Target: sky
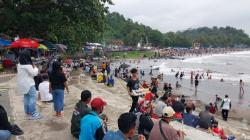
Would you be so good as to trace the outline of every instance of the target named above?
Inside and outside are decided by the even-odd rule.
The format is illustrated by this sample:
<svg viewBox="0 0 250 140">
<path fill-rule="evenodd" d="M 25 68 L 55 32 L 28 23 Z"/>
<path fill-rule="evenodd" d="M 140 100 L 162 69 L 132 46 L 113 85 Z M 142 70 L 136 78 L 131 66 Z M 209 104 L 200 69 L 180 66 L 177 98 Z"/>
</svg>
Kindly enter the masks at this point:
<svg viewBox="0 0 250 140">
<path fill-rule="evenodd" d="M 231 26 L 235 28 L 244 30 L 250 36 L 250 0 L 113 0 L 115 5 L 109 6 L 111 12 L 115 11 L 118 12 L 126 17 L 143 24 L 159 30 L 164 33 L 171 31 L 181 31 L 190 28 L 205 27 L 203 26 L 211 27 L 216 26 L 220 27 Z"/>
</svg>

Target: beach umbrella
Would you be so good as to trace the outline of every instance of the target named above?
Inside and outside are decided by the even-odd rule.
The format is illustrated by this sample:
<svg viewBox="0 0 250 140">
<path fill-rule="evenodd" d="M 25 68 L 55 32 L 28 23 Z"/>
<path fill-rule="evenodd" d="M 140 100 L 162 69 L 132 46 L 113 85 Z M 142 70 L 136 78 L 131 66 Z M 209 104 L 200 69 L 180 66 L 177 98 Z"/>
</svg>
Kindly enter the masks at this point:
<svg viewBox="0 0 250 140">
<path fill-rule="evenodd" d="M 44 45 L 49 49 L 56 49 L 56 46 L 52 43 L 46 40 L 42 40 L 37 43 L 39 43 Z"/>
<path fill-rule="evenodd" d="M 25 38 L 21 38 L 23 39 L 20 39 L 11 43 L 11 48 L 38 48 L 39 47 L 39 43 L 38 43 L 35 41 L 31 39 Z"/>
<path fill-rule="evenodd" d="M 47 50 L 49 49 L 45 46 L 46 45 L 40 44 L 38 48 L 38 49 Z"/>
<path fill-rule="evenodd" d="M 0 46 L 10 46 L 11 44 L 11 42 L 3 39 L 0 39 Z"/>
</svg>

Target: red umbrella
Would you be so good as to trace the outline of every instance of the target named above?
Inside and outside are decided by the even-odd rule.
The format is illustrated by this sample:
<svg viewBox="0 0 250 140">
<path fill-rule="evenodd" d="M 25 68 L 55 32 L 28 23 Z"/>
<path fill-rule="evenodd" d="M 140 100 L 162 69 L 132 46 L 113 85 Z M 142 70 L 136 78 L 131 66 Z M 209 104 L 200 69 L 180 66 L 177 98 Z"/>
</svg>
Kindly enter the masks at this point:
<svg viewBox="0 0 250 140">
<path fill-rule="evenodd" d="M 11 47 L 12 48 L 38 48 L 39 47 L 39 43 L 38 43 L 35 41 L 31 39 L 25 38 L 21 38 L 23 39 L 20 39 L 16 41 L 12 42 Z"/>
</svg>

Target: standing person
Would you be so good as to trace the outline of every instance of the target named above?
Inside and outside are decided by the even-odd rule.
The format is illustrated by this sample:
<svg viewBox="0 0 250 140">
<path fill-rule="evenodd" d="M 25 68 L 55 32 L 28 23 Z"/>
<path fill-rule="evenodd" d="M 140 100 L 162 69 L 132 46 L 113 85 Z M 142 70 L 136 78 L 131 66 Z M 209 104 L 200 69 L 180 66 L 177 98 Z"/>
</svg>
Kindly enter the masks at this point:
<svg viewBox="0 0 250 140">
<path fill-rule="evenodd" d="M 121 114 L 118 120 L 118 128 L 119 130 L 115 132 L 110 131 L 104 136 L 103 140 L 128 140 L 133 137 L 134 137 L 136 130 L 136 124 L 137 116 L 135 114 L 131 113 L 123 113 L 125 114 Z M 140 136 L 139 135 L 138 140 L 146 140 Z"/>
<path fill-rule="evenodd" d="M 136 107 L 138 102 L 139 96 L 136 96 L 132 95 L 133 90 L 138 90 L 140 87 L 140 83 L 138 77 L 138 70 L 134 68 L 132 70 L 131 68 L 131 73 L 132 75 L 130 79 L 128 79 L 127 86 L 127 88 L 129 96 L 131 96 L 132 100 L 132 105 L 129 111 L 129 112 L 133 112 L 134 111 Z"/>
<path fill-rule="evenodd" d="M 52 68 L 53 66 L 52 72 L 49 76 L 50 85 L 50 89 L 52 92 L 53 99 L 54 105 L 54 109 L 56 112 L 56 117 L 61 117 L 63 116 L 62 112 L 64 107 L 64 91 L 65 87 L 68 93 L 69 93 L 68 85 L 67 84 L 67 80 L 64 73 L 63 72 L 61 65 L 61 63 L 57 61 L 54 61 Z"/>
<path fill-rule="evenodd" d="M 228 117 L 229 110 L 231 109 L 231 101 L 228 97 L 228 95 L 225 95 L 225 97 L 222 101 L 221 105 L 222 111 L 222 117 L 224 121 L 227 121 Z"/>
<path fill-rule="evenodd" d="M 91 106 L 92 110 L 89 114 L 85 115 L 81 120 L 80 125 L 81 130 L 80 133 L 79 140 L 102 140 L 107 130 L 105 129 L 104 124 L 100 117 L 98 116 L 103 113 L 104 108 L 107 104 L 105 101 L 100 98 L 94 98 L 91 102 Z"/>
<path fill-rule="evenodd" d="M 199 84 L 199 80 L 197 79 L 195 79 L 195 95 L 197 95 L 198 86 Z"/>
<path fill-rule="evenodd" d="M 214 106 L 213 103 L 208 104 L 210 105 L 210 110 L 208 111 L 212 114 L 215 114 L 216 112 L 215 104 Z"/>
<path fill-rule="evenodd" d="M 155 123 L 151 132 L 149 136 L 149 140 L 183 140 L 185 135 L 182 131 L 174 129 L 171 125 L 168 124 L 172 121 L 173 121 L 173 116 L 175 113 L 175 111 L 171 108 L 173 107 L 165 107 L 162 111 L 162 116 L 163 116 L 161 120 Z"/>
<path fill-rule="evenodd" d="M 240 79 L 240 84 L 239 82 L 240 88 L 240 96 L 241 98 L 244 94 L 244 83 L 242 79 Z"/>
<path fill-rule="evenodd" d="M 80 122 L 83 116 L 91 112 L 91 108 L 89 107 L 88 106 L 89 102 L 90 103 L 92 95 L 90 91 L 89 90 L 86 90 L 82 91 L 81 95 L 81 99 L 78 103 L 77 102 L 73 111 L 71 122 L 71 133 L 74 137 L 78 139 L 80 134 Z"/>
<path fill-rule="evenodd" d="M 151 78 L 152 82 L 151 83 L 151 91 L 155 96 L 157 99 L 159 97 L 157 93 L 158 91 L 158 82 L 156 77 Z"/>
<path fill-rule="evenodd" d="M 29 118 L 30 119 L 36 120 L 37 119 L 41 119 L 42 117 L 36 110 L 36 103 L 37 93 L 36 91 L 34 78 L 38 73 L 38 69 L 37 67 L 33 65 L 30 55 L 31 54 L 27 51 L 25 51 L 21 53 L 19 59 L 19 63 L 17 66 L 17 82 L 18 92 L 23 95 L 24 95 L 24 110 L 26 114 Z"/>
</svg>

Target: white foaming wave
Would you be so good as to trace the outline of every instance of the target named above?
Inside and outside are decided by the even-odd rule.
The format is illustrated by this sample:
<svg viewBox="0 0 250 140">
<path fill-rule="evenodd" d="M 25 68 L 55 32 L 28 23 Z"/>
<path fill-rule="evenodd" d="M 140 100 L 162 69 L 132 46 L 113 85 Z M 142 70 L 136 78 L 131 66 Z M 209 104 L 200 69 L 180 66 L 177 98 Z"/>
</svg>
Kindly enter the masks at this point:
<svg viewBox="0 0 250 140">
<path fill-rule="evenodd" d="M 193 69 L 195 68 L 181 68 L 171 67 L 167 67 L 167 62 L 166 62 L 164 63 L 163 63 L 158 66 L 159 68 L 159 72 L 164 74 L 165 75 L 169 75 L 174 76 L 178 71 L 182 72 L 182 70 L 185 74 L 184 79 L 189 79 L 191 74 L 190 75 L 191 71 L 193 71 L 198 72 L 198 70 L 200 74 L 205 73 L 206 76 L 206 70 L 199 68 Z M 241 78 L 244 82 L 249 83 L 250 81 L 250 75 L 246 74 L 240 75 L 232 75 L 223 73 L 219 73 L 215 71 L 212 71 L 211 75 L 213 80 L 218 80 L 218 81 L 223 78 L 226 82 L 230 81 L 232 82 L 239 81 Z M 205 75 L 205 79 L 207 78 Z"/>
</svg>

